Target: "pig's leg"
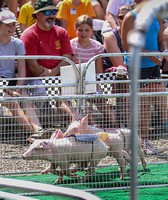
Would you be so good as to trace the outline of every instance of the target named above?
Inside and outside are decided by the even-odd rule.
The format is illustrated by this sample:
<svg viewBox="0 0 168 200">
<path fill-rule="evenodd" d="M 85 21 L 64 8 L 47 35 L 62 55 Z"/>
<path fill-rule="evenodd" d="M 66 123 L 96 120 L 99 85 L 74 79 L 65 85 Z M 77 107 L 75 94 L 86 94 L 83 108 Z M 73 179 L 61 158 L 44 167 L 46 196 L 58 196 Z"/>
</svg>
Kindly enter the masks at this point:
<svg viewBox="0 0 168 200">
<path fill-rule="evenodd" d="M 122 149 L 123 156 L 125 160 L 125 164 L 126 166 L 129 162 L 129 165 L 131 163 L 131 159 L 129 154 L 127 153 L 129 152 L 127 152 L 123 150 Z"/>
<path fill-rule="evenodd" d="M 74 178 L 78 178 L 78 175 L 71 173 L 70 167 L 70 163 L 68 162 L 64 162 L 64 163 L 60 165 L 61 170 L 56 170 L 58 176 L 59 176 L 57 180 L 56 179 L 56 183 L 61 183 L 63 181 L 63 177 L 64 175 Z"/>
<path fill-rule="evenodd" d="M 116 159 L 118 164 L 119 164 L 120 168 L 120 179 L 123 180 L 124 180 L 125 168 L 125 159 L 123 157 L 123 152 L 121 151 L 122 152 L 118 152 L 115 156 Z"/>
<path fill-rule="evenodd" d="M 43 174 L 46 174 L 50 172 L 54 174 L 56 174 L 56 171 L 55 173 L 57 166 L 55 163 L 50 163 L 50 164 L 47 168 L 40 172 Z"/>
<path fill-rule="evenodd" d="M 54 175 L 55 174 L 59 176 L 56 180 L 55 183 L 61 184 L 62 183 L 64 174 L 62 170 L 61 169 L 57 169 L 54 171 Z"/>
<path fill-rule="evenodd" d="M 48 174 L 51 170 L 51 163 L 48 167 L 41 171 L 41 174 Z"/>
<path fill-rule="evenodd" d="M 78 171 L 83 171 L 87 169 L 88 165 L 88 161 L 80 161 L 78 164 L 78 166 L 74 166 L 70 167 L 71 173 L 74 173 Z"/>
<path fill-rule="evenodd" d="M 82 179 L 82 180 L 79 181 L 81 182 L 86 182 L 89 177 L 93 172 L 94 174 L 95 168 L 100 161 L 101 160 L 96 159 L 95 161 L 91 160 L 93 161 L 90 161 L 90 166 L 89 166 L 85 175 Z"/>
<path fill-rule="evenodd" d="M 143 170 L 145 170 L 147 165 L 145 158 L 144 153 L 140 147 L 139 148 L 138 153 L 141 161 Z"/>
</svg>

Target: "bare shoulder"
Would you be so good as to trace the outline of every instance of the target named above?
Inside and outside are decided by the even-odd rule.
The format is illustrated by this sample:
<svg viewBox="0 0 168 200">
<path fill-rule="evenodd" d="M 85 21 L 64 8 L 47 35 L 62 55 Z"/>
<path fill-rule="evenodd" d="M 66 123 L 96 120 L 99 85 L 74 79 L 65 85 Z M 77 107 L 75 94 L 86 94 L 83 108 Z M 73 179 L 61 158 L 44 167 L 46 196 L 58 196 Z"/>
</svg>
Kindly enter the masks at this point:
<svg viewBox="0 0 168 200">
<path fill-rule="evenodd" d="M 109 39 L 107 38 L 115 39 L 115 34 L 111 31 L 107 32 L 105 32 L 103 36 L 104 36 L 104 39 Z"/>
<path fill-rule="evenodd" d="M 130 23 L 130 21 L 134 21 L 135 19 L 135 18 L 134 14 L 130 11 L 131 12 L 128 12 L 125 16 L 123 20 L 123 23 L 127 22 Z"/>
<path fill-rule="evenodd" d="M 164 34 L 164 35 L 168 36 L 168 26 L 166 29 L 165 27 Z"/>
</svg>

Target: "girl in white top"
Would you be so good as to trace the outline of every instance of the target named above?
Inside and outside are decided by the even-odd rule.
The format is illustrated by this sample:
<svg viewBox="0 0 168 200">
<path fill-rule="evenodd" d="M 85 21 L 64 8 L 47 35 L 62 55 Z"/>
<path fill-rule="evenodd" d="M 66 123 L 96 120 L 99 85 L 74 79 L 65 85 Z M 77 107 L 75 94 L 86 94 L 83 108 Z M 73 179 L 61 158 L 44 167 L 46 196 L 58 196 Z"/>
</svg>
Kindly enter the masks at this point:
<svg viewBox="0 0 168 200">
<path fill-rule="evenodd" d="M 74 55 L 74 59 L 73 59 L 75 63 L 85 63 L 94 56 L 98 55 L 99 54 L 104 53 L 104 49 L 103 45 L 99 42 L 93 39 L 91 39 L 93 32 L 93 23 L 92 18 L 86 15 L 80 15 L 82 16 L 78 17 L 75 23 L 75 26 L 77 38 L 71 39 L 71 45 Z M 103 59 L 101 58 L 97 59 L 96 59 L 95 63 L 96 67 L 96 73 L 103 73 Z"/>
</svg>

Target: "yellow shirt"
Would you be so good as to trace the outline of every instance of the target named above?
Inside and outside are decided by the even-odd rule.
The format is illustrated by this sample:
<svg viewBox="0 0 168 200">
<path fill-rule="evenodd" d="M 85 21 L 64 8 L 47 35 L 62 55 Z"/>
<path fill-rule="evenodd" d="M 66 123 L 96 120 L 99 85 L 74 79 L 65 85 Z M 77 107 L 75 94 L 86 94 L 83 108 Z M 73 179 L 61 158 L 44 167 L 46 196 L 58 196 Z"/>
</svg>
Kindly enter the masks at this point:
<svg viewBox="0 0 168 200">
<path fill-rule="evenodd" d="M 21 7 L 19 14 L 18 21 L 21 25 L 22 24 L 26 25 L 26 28 L 30 26 L 35 23 L 36 20 L 32 17 L 32 13 L 34 12 L 34 8 L 31 4 L 31 1 L 30 1 L 26 3 Z"/>
<path fill-rule="evenodd" d="M 95 18 L 96 17 L 95 12 L 91 3 L 90 0 L 81 0 L 81 2 L 79 6 L 76 6 L 72 4 L 72 0 L 63 0 L 63 1 L 60 6 L 56 18 L 60 20 L 62 20 L 60 19 L 66 20 L 67 24 L 67 30 L 69 38 L 71 39 L 76 37 L 76 32 L 74 26 L 76 20 L 80 15 L 84 15 L 85 14 L 93 18 Z"/>
</svg>

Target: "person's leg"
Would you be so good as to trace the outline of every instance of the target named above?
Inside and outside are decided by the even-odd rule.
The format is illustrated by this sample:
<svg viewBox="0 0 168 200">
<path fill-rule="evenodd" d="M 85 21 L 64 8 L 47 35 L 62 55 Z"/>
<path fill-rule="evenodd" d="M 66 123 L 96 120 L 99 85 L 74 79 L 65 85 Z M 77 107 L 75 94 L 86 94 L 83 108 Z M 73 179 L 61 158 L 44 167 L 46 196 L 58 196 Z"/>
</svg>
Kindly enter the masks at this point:
<svg viewBox="0 0 168 200">
<path fill-rule="evenodd" d="M 154 105 L 155 98 L 153 96 L 149 97 L 142 95 L 144 96 L 140 97 L 139 111 L 139 135 L 141 139 L 141 142 L 142 148 L 146 154 L 154 154 L 158 153 L 156 151 L 150 143 L 149 140 L 149 133 L 151 122 L 151 106 Z M 141 69 L 140 74 L 140 79 L 153 79 L 153 77 L 158 77 L 159 73 L 158 75 L 155 73 L 157 69 L 154 67 L 150 68 L 145 68 Z M 153 83 L 143 82 L 141 83 L 140 84 L 140 92 L 145 93 L 153 92 Z"/>
<path fill-rule="evenodd" d="M 142 143 L 142 147 L 145 153 L 148 154 L 157 154 L 160 150 L 154 148 L 150 142 L 149 141 L 149 130 L 151 122 L 151 105 L 154 105 L 158 111 L 160 115 L 159 120 L 157 123 L 162 125 L 166 123 L 167 123 L 167 97 L 163 96 L 156 96 L 152 97 L 141 97 L 140 100 L 140 115 L 139 122 L 140 136 Z M 161 84 L 151 83 L 147 86 L 142 88 L 140 88 L 140 92 L 161 92 L 165 91 L 165 87 Z"/>
<path fill-rule="evenodd" d="M 144 97 L 140 97 L 139 104 L 139 120 L 140 138 L 148 138 L 150 124 L 151 114 L 151 99 L 150 97 L 146 97 L 142 96 Z M 140 88 L 140 92 L 144 93 L 148 93 L 151 89 L 150 90 L 150 85 L 148 85 L 148 86 Z"/>
<path fill-rule="evenodd" d="M 158 124 L 159 125 L 161 130 L 163 131 L 167 131 L 168 129 L 168 109 L 167 100 L 167 96 L 156 96 L 155 98 L 155 102 L 154 104 L 157 110 L 159 115 L 159 119 Z M 163 83 L 159 83 L 161 84 L 153 84 L 153 92 L 165 92 L 166 90 L 166 89 Z"/>
<path fill-rule="evenodd" d="M 157 113 L 159 117 L 156 122 L 157 128 L 160 128 L 160 133 L 164 132 L 165 130 L 167 133 L 168 129 L 168 122 L 167 105 L 167 96 L 158 95 L 160 96 L 156 96 L 152 97 L 152 105 L 153 105 L 155 109 L 158 113 Z M 159 80 L 161 77 L 160 70 L 160 66 L 157 66 L 157 65 L 151 68 L 150 68 L 148 73 L 149 78 L 155 79 L 156 80 L 157 78 L 157 82 L 150 83 L 150 88 L 151 88 L 150 92 L 165 92 L 166 90 L 166 89 L 163 82 L 162 84 L 160 80 Z"/>
<path fill-rule="evenodd" d="M 130 127 L 130 102 L 129 98 L 119 97 L 120 98 L 116 98 L 116 127 L 119 128 Z M 112 84 L 112 89 L 113 93 L 120 93 L 124 94 L 125 93 L 129 93 L 130 91 L 130 89 L 129 84 L 125 83 L 114 83 L 116 84 Z M 127 80 L 127 78 L 124 74 L 124 76 L 116 79 L 117 80 Z"/>
<path fill-rule="evenodd" d="M 42 117 L 42 121 L 48 124 L 48 122 L 55 122 L 54 119 L 56 115 L 58 120 L 62 122 L 71 121 L 72 119 L 73 114 L 70 106 L 68 103 L 68 101 L 64 101 L 56 100 L 54 102 L 54 106 L 56 107 L 51 107 L 50 103 L 47 99 L 46 101 L 35 101 L 35 107 L 39 110 Z M 31 96 L 35 96 L 39 97 L 44 96 L 48 96 L 47 91 L 46 93 L 45 87 L 42 87 L 38 88 L 33 88 L 28 91 L 28 94 Z M 35 85 L 42 86 L 46 83 L 42 84 L 44 83 L 39 79 L 35 79 L 31 80 L 27 80 L 26 82 L 26 85 L 31 85 L 31 86 Z"/>
<path fill-rule="evenodd" d="M 76 112 L 76 108 L 75 110 L 71 102 L 67 100 L 68 101 L 64 101 L 56 100 L 54 104 L 56 106 L 58 117 L 60 117 L 61 120 L 61 117 L 63 121 L 68 123 L 71 122 L 73 117 Z"/>
<path fill-rule="evenodd" d="M 23 101 L 22 105 L 22 109 L 23 109 L 25 114 L 29 120 L 29 122 L 31 125 L 33 129 L 33 132 L 38 132 L 39 130 L 41 131 L 43 129 L 41 125 L 38 117 L 36 112 L 36 108 L 34 102 L 30 101 Z M 21 95 L 25 97 L 29 97 L 28 96 L 25 90 L 22 90 Z"/>
<path fill-rule="evenodd" d="M 110 128 L 114 128 L 115 126 L 116 121 L 115 116 L 114 110 L 113 112 L 111 105 L 107 102 L 107 99 L 96 99 L 94 100 L 93 101 L 93 102 L 101 113 L 103 114 L 102 125 L 102 127 Z"/>
<path fill-rule="evenodd" d="M 13 115 L 15 118 L 17 122 L 25 131 L 29 132 L 33 132 L 33 128 L 29 121 L 22 108 L 21 110 L 21 108 L 18 102 L 5 102 L 7 103 L 3 103 L 3 106 L 7 107 Z M 7 94 L 6 93 L 4 97 L 11 97 Z"/>
<path fill-rule="evenodd" d="M 145 154 L 149 154 L 153 155 L 157 153 L 156 149 L 154 149 L 149 140 L 149 132 L 151 121 L 151 106 L 153 103 L 153 97 L 149 97 L 141 96 L 139 102 L 139 134 L 141 141 L 142 148 Z M 152 88 L 151 84 L 149 84 L 140 88 L 140 92 L 145 93 L 147 93 L 152 92 Z"/>
</svg>

